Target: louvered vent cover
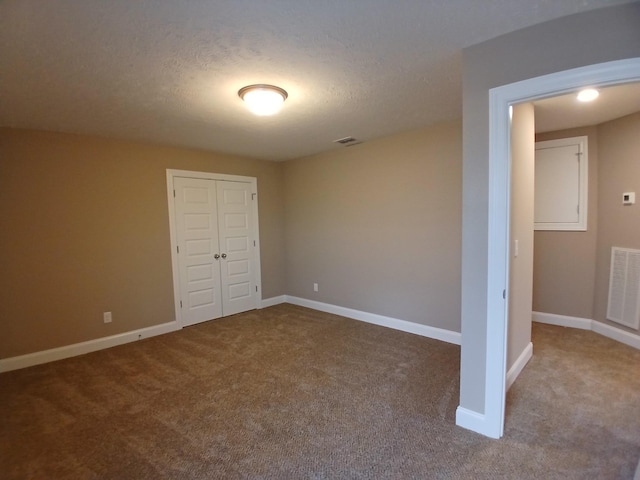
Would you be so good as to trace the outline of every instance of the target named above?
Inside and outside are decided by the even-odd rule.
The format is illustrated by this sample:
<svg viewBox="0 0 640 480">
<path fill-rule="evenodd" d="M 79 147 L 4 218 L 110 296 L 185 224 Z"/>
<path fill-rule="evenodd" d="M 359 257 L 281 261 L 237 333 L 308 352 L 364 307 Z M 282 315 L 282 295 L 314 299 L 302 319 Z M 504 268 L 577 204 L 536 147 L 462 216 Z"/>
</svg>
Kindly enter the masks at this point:
<svg viewBox="0 0 640 480">
<path fill-rule="evenodd" d="M 350 137 L 346 137 L 336 140 L 334 140 L 334 143 L 338 143 L 343 145 L 348 146 L 356 145 L 362 143 L 362 142 L 353 137 L 349 136 Z"/>
<path fill-rule="evenodd" d="M 612 247 L 607 319 L 635 329 L 639 329 L 640 323 L 640 250 L 636 250 Z"/>
</svg>

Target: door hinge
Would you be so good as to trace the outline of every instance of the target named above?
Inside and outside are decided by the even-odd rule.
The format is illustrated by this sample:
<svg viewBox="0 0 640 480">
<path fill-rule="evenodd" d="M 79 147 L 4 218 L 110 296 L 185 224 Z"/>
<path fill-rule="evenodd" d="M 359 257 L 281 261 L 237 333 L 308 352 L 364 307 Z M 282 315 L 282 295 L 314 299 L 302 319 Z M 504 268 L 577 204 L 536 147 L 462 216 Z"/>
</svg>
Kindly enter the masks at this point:
<svg viewBox="0 0 640 480">
<path fill-rule="evenodd" d="M 175 247 L 177 248 L 177 253 L 179 254 L 180 253 L 179 250 L 179 246 Z"/>
<path fill-rule="evenodd" d="M 174 188 L 173 193 L 174 199 L 176 196 L 176 192 Z"/>
<path fill-rule="evenodd" d="M 180 306 L 182 309 L 183 304 L 181 300 L 180 301 Z"/>
<path fill-rule="evenodd" d="M 254 239 L 253 243 L 254 247 L 256 246 L 256 242 Z"/>
<path fill-rule="evenodd" d="M 503 289 L 503 294 L 502 292 L 503 299 L 506 299 L 506 289 Z"/>
<path fill-rule="evenodd" d="M 256 285 L 255 288 L 256 292 L 258 292 L 258 288 Z"/>
<path fill-rule="evenodd" d="M 251 196 L 252 200 L 255 200 L 256 195 L 257 195 L 256 193 L 252 193 Z"/>
</svg>

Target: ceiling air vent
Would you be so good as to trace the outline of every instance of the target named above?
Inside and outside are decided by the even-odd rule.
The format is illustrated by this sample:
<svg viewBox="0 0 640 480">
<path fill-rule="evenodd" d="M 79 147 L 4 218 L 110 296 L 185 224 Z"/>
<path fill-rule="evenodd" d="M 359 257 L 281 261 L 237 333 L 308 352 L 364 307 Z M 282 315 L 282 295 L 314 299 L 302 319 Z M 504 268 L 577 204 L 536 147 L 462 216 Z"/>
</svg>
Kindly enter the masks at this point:
<svg viewBox="0 0 640 480">
<path fill-rule="evenodd" d="M 348 146 L 356 145 L 362 143 L 362 142 L 358 140 L 353 137 L 349 136 L 350 137 L 346 137 L 336 140 L 334 140 L 334 143 L 338 143 L 343 145 Z"/>
</svg>

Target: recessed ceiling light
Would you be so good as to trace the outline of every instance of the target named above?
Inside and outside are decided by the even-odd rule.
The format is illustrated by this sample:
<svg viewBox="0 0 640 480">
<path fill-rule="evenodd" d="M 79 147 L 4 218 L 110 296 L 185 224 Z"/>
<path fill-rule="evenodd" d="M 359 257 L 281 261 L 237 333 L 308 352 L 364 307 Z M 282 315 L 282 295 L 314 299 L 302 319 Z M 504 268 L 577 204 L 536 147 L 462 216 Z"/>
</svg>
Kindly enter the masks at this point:
<svg viewBox="0 0 640 480">
<path fill-rule="evenodd" d="M 238 94 L 245 103 L 250 111 L 256 115 L 261 116 L 267 116 L 276 114 L 280 111 L 285 100 L 288 96 L 287 92 L 283 89 L 276 86 L 260 84 L 246 86 L 239 90 Z"/>
<path fill-rule="evenodd" d="M 599 95 L 599 94 L 598 90 L 594 89 L 585 89 L 581 91 L 580 91 L 577 96 L 577 100 L 583 102 L 589 102 L 595 100 Z"/>
</svg>

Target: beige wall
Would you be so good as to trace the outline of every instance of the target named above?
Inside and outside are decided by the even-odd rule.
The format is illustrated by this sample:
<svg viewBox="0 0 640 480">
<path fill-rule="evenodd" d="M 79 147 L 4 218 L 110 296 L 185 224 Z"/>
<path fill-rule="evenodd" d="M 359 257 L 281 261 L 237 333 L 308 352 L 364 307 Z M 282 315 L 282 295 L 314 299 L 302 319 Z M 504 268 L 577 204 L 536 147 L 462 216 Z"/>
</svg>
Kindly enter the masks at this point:
<svg viewBox="0 0 640 480">
<path fill-rule="evenodd" d="M 253 176 L 258 179 L 263 298 L 284 294 L 283 205 L 282 164 L 176 148 L 163 147 L 84 136 L 6 129 L 0 129 L 0 217 L 2 221 L 0 275 L 0 359 L 88 340 L 173 321 L 174 312 L 165 170 L 169 168 Z M 103 324 L 102 311 L 113 311 L 113 324 Z"/>
<path fill-rule="evenodd" d="M 586 231 L 535 231 L 534 258 L 533 309 L 537 312 L 550 313 L 589 319 L 593 318 L 593 296 L 596 273 L 596 246 L 598 231 L 598 129 L 594 126 L 544 133 L 536 135 L 536 141 L 543 141 L 580 136 L 588 136 L 588 214 Z"/>
<path fill-rule="evenodd" d="M 287 163 L 285 167 L 286 204 L 287 294 L 459 332 L 460 302 L 461 147 L 461 127 L 458 121 L 386 138 Z M 319 292 L 313 293 L 313 283 L 319 283 Z"/>
<path fill-rule="evenodd" d="M 593 320 L 606 322 L 611 247 L 615 246 L 627 248 L 640 249 L 640 112 L 598 125 L 600 166 L 599 171 L 599 191 L 598 202 L 599 222 L 596 259 L 596 275 Z M 622 202 L 623 192 L 636 192 L 637 204 L 625 207 Z M 615 322 L 610 324 L 626 329 Z"/>
<path fill-rule="evenodd" d="M 534 183 L 535 165 L 534 161 L 535 147 L 534 136 L 535 128 L 534 109 L 531 103 L 515 105 L 513 111 L 511 133 L 511 211 L 510 229 L 511 245 L 509 299 L 509 322 L 507 348 L 507 371 L 512 367 L 531 341 L 534 239 L 533 238 L 534 210 Z M 516 240 L 518 244 L 517 255 L 515 245 Z"/>
<path fill-rule="evenodd" d="M 460 329 L 460 251 L 461 131 L 459 121 L 399 135 L 305 159 L 283 163 L 273 163 L 191 150 L 156 146 L 85 136 L 0 128 L 0 209 L 3 226 L 0 249 L 11 254 L 2 257 L 0 358 L 6 358 L 174 321 L 174 315 L 165 173 L 168 168 L 254 176 L 258 178 L 263 298 L 288 294 L 456 331 Z M 113 311 L 113 324 L 102 323 L 103 311 Z M 318 293 L 313 292 L 314 281 L 321 287 Z"/>
<path fill-rule="evenodd" d="M 587 232 L 535 232 L 534 310 L 547 313 L 580 317 L 605 322 L 622 329 L 631 330 L 616 323 L 606 321 L 611 247 L 616 246 L 640 249 L 640 208 L 636 205 L 626 207 L 622 205 L 622 192 L 633 191 L 640 193 L 640 137 L 640 112 L 592 127 L 566 130 L 542 134 L 535 137 L 539 141 L 583 135 L 589 136 L 589 215 Z"/>
<path fill-rule="evenodd" d="M 485 399 L 487 344 L 487 319 L 489 192 L 489 89 L 564 70 L 616 60 L 640 57 L 640 3 L 632 3 L 565 17 L 510 33 L 463 50 L 463 206 L 461 300 L 462 341 L 461 366 L 461 407 L 474 412 L 485 412 Z"/>
</svg>

